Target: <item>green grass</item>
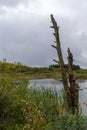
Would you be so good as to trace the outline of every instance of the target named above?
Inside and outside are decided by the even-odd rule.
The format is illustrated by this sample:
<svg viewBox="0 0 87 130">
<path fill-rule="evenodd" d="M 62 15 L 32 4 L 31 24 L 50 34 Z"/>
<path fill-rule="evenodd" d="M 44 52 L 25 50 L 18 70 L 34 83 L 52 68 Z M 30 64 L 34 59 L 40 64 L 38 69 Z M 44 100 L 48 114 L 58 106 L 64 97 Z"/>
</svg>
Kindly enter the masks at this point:
<svg viewBox="0 0 87 130">
<path fill-rule="evenodd" d="M 26 80 L 37 79 L 48 78 L 61 79 L 61 75 L 60 68 L 51 68 L 45 67 L 37 68 L 35 67 L 31 68 L 33 67 L 28 67 L 24 65 L 17 63 L 11 64 L 13 63 L 0 62 L 0 77 L 11 77 L 17 79 L 28 79 Z M 87 69 L 79 69 L 74 71 L 75 77 L 79 77 L 79 79 L 87 79 Z"/>
<path fill-rule="evenodd" d="M 61 75 L 59 66 L 57 64 L 55 65 L 51 65 L 48 67 L 30 67 L 22 64 L 18 62 L 19 63 L 9 63 L 5 61 L 0 61 L 0 78 L 1 76 L 4 77 L 10 77 L 18 79 L 24 79 L 24 78 L 29 80 L 31 79 L 35 79 L 50 78 L 61 79 Z M 80 79 L 87 79 L 87 69 L 80 69 L 78 65 L 74 65 L 74 69 L 73 67 L 74 71 L 75 69 L 74 73 L 76 77 L 80 77 Z"/>
<path fill-rule="evenodd" d="M 79 70 L 78 70 L 74 72 L 76 78 L 77 77 L 81 77 L 78 79 L 87 79 L 87 69 L 81 69 Z"/>
<path fill-rule="evenodd" d="M 21 80 L 20 83 L 17 83 L 15 79 L 11 78 L 0 78 L 0 129 L 5 130 L 78 130 L 76 129 L 82 130 L 86 130 L 87 126 L 87 117 L 80 115 L 82 114 L 74 115 L 70 114 L 72 113 L 67 113 L 66 109 L 66 105 L 64 102 L 63 93 L 60 95 L 57 94 L 56 91 L 54 91 L 50 89 L 42 89 L 28 88 L 27 85 L 27 81 L 25 80 Z"/>
</svg>

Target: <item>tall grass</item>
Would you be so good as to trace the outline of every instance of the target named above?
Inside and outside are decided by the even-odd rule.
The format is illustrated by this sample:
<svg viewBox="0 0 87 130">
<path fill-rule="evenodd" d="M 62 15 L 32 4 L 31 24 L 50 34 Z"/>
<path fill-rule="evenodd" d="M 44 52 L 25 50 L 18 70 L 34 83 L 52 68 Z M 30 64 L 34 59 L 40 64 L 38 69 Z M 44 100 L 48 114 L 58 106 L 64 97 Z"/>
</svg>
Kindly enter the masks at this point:
<svg viewBox="0 0 87 130">
<path fill-rule="evenodd" d="M 57 94 L 57 92 L 47 88 L 48 89 L 41 88 L 43 89 L 28 88 L 28 82 L 24 80 L 20 82 L 16 82 L 16 81 L 10 78 L 4 78 L 0 79 L 0 129 L 3 130 L 79 130 L 86 130 L 87 128 L 87 118 L 81 115 L 82 114 L 74 115 L 67 113 L 66 108 L 64 101 L 64 98 L 63 93 L 60 95 Z"/>
</svg>

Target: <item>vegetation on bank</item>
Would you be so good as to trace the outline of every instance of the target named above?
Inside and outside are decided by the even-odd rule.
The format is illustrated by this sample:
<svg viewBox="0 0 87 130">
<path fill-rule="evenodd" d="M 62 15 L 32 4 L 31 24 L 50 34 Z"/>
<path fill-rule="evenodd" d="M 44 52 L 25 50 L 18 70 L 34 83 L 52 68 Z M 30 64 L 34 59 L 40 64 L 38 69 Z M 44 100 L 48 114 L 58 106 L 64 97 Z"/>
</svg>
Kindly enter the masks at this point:
<svg viewBox="0 0 87 130">
<path fill-rule="evenodd" d="M 20 79 L 24 78 L 29 80 L 32 79 L 48 78 L 62 79 L 61 78 L 60 68 L 56 63 L 55 65 L 51 65 L 48 67 L 29 67 L 25 65 L 22 65 L 24 64 L 17 62 L 19 63 L 12 63 L 4 62 L 0 61 L 0 76 L 4 77 L 2 76 L 6 77 L 10 76 L 14 78 L 14 77 L 18 79 Z M 87 79 L 87 69 L 82 69 L 77 65 L 73 65 L 75 76 L 76 77 L 80 77 L 80 79 Z M 67 66 L 68 65 L 64 66 L 67 67 Z"/>
<path fill-rule="evenodd" d="M 0 129 L 5 130 L 51 130 L 55 129 L 56 130 L 73 130 L 71 129 L 78 130 L 76 129 L 82 130 L 86 130 L 87 126 L 87 117 L 81 115 L 81 113 L 77 115 L 72 115 L 71 113 L 67 113 L 66 108 L 66 104 L 65 104 L 63 99 L 64 95 L 60 96 L 55 92 L 49 89 L 47 89 L 37 90 L 32 88 L 28 88 L 28 82 L 30 79 L 47 78 L 52 78 L 61 79 L 60 68 L 58 67 L 52 66 L 39 68 L 35 67 L 34 68 L 26 66 L 20 63 L 14 63 L 0 62 Z M 85 77 L 86 80 L 87 78 L 87 70 L 79 69 L 74 71 L 75 75 L 77 76 L 81 76 Z"/>
<path fill-rule="evenodd" d="M 50 89 L 42 89 L 28 88 L 28 82 L 25 80 L 20 80 L 20 82 L 15 79 L 11 78 L 7 77 L 9 78 L 0 78 L 0 129 L 5 130 L 78 130 L 76 129 L 82 130 L 86 130 L 87 128 L 87 117 L 81 115 L 81 113 L 73 115 L 71 113 L 67 113 L 66 109 L 66 105 L 64 102 L 64 95 L 63 93 L 58 95 L 56 92 Z"/>
</svg>

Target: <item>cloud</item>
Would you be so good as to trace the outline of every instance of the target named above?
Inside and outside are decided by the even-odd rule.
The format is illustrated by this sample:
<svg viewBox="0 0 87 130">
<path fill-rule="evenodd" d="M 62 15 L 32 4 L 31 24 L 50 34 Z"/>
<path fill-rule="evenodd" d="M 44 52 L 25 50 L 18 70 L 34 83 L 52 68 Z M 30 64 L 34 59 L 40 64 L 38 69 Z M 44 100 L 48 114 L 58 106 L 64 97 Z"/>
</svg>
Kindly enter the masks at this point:
<svg viewBox="0 0 87 130">
<path fill-rule="evenodd" d="M 26 4 L 30 1 L 28 0 L 0 0 L 0 5 L 3 6 L 13 6 L 11 7 L 16 6 L 21 3 Z"/>
<path fill-rule="evenodd" d="M 55 18 L 57 22 L 60 27 L 60 37 L 63 54 L 65 62 L 67 62 L 67 48 L 69 47 L 74 55 L 75 59 L 75 63 L 80 64 L 82 67 L 87 66 L 86 58 L 87 54 L 86 55 L 87 45 L 86 43 L 87 39 L 87 20 L 86 18 L 87 4 L 86 0 L 82 1 L 82 0 L 77 1 L 75 0 L 50 0 L 43 0 L 45 1 L 37 0 L 2 0 L 0 3 L 0 59 L 7 58 L 7 61 L 13 62 L 17 61 L 21 62 L 30 66 L 47 66 L 54 63 L 52 60 L 53 58 L 57 58 L 57 56 L 56 51 L 51 48 L 50 45 L 55 43 L 53 41 L 55 40 L 52 34 L 54 32 L 53 31 L 50 27 L 51 24 L 50 19 L 50 14 L 53 13 Z"/>
</svg>

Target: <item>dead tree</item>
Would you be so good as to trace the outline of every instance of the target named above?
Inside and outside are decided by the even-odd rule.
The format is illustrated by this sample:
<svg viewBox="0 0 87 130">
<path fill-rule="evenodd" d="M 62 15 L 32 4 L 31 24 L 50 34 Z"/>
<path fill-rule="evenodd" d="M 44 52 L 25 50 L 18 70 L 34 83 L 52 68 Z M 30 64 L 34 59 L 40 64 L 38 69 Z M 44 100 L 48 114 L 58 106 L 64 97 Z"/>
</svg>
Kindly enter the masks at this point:
<svg viewBox="0 0 87 130">
<path fill-rule="evenodd" d="M 76 78 L 75 80 L 73 72 L 73 66 L 72 68 L 73 64 L 73 57 L 72 52 L 71 54 L 69 47 L 68 50 L 68 68 L 65 68 L 65 65 L 62 54 L 61 45 L 59 35 L 59 26 L 58 28 L 57 23 L 54 18 L 52 14 L 51 16 L 51 20 L 52 24 L 51 28 L 52 28 L 54 29 L 54 33 L 53 34 L 55 37 L 56 42 L 55 40 L 56 45 L 52 45 L 52 47 L 56 49 L 58 56 L 58 60 L 60 61 L 58 61 L 54 59 L 54 61 L 58 63 L 60 67 L 61 71 L 61 74 L 64 88 L 65 96 L 65 101 L 67 105 L 67 109 L 68 111 L 72 111 L 74 114 L 77 110 L 78 112 L 78 89 L 77 85 L 78 86 L 76 82 Z"/>
</svg>

